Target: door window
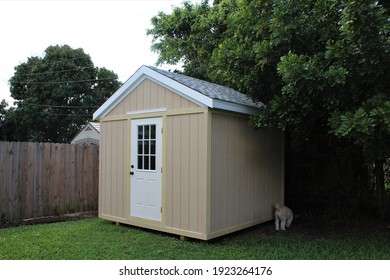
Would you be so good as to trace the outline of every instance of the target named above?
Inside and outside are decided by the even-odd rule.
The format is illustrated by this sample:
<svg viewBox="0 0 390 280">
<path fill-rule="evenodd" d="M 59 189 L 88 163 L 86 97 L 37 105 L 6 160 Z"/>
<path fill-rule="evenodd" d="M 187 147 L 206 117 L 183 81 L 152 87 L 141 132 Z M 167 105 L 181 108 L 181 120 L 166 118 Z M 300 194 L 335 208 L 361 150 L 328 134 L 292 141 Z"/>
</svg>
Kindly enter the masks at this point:
<svg viewBox="0 0 390 280">
<path fill-rule="evenodd" d="M 152 124 L 153 125 L 138 125 L 138 132 L 137 155 L 137 170 L 145 170 L 156 171 L 156 125 Z"/>
</svg>

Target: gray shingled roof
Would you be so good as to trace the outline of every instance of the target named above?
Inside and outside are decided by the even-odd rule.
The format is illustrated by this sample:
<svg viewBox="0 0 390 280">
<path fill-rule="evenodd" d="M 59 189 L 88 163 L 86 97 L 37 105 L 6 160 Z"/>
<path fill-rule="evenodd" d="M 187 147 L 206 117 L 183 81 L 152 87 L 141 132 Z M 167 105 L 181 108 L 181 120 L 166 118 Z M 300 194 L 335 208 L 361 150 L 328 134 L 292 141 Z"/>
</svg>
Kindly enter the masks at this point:
<svg viewBox="0 0 390 280">
<path fill-rule="evenodd" d="M 196 91 L 210 98 L 218 100 L 224 101 L 257 108 L 261 108 L 265 107 L 263 103 L 259 102 L 255 103 L 249 98 L 245 95 L 231 88 L 202 80 L 195 78 L 183 75 L 160 69 L 150 66 L 145 66 L 159 73 Z"/>
</svg>

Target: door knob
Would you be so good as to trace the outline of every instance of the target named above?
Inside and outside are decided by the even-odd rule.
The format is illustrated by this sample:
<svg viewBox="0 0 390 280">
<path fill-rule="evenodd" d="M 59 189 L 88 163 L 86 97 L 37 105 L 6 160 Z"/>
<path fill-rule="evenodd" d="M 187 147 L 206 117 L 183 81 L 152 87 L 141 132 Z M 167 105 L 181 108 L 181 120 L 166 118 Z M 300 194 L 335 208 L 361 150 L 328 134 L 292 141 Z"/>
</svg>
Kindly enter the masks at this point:
<svg viewBox="0 0 390 280">
<path fill-rule="evenodd" d="M 131 170 L 130 175 L 134 175 L 134 172 L 132 171 Z"/>
<path fill-rule="evenodd" d="M 134 165 L 131 165 L 131 168 L 134 168 Z"/>
</svg>

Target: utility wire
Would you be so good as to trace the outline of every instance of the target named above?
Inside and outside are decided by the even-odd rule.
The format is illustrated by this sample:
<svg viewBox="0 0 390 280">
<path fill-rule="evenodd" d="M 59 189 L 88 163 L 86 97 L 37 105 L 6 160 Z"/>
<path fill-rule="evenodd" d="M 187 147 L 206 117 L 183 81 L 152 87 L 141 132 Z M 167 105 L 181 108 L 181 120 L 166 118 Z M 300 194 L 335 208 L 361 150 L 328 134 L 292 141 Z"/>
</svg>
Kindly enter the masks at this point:
<svg viewBox="0 0 390 280">
<path fill-rule="evenodd" d="M 94 68 L 96 67 L 94 66 L 88 66 L 84 67 L 80 67 L 74 68 L 64 70 L 52 71 L 42 72 L 27 74 L 17 76 L 20 77 L 35 76 L 42 75 L 58 73 L 62 73 L 76 71 L 80 71 L 85 69 Z"/>
<path fill-rule="evenodd" d="M 36 82 L 28 81 L 14 82 L 11 83 L 15 84 L 26 84 L 30 85 L 35 84 L 62 84 L 73 83 L 92 82 L 96 82 L 106 80 L 117 80 L 117 78 L 102 78 L 98 79 L 93 79 L 83 80 L 65 81 L 52 81 Z"/>
<path fill-rule="evenodd" d="M 98 106 L 81 106 L 63 105 L 52 105 L 40 104 L 26 103 L 22 103 L 24 107 L 25 106 L 31 106 L 47 108 L 57 108 L 70 109 L 74 108 L 79 109 L 94 109 L 100 107 Z"/>
<path fill-rule="evenodd" d="M 92 117 L 92 115 L 78 115 L 64 114 L 50 114 L 56 116 L 60 116 L 75 117 Z"/>
</svg>

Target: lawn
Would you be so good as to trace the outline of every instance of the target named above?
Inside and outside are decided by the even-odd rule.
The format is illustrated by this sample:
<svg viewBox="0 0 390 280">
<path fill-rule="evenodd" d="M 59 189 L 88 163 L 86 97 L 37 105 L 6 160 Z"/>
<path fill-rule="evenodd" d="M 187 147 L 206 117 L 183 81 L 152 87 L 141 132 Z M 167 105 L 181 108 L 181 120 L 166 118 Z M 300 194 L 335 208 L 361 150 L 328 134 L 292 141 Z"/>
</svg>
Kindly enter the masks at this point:
<svg viewBox="0 0 390 280">
<path fill-rule="evenodd" d="M 303 221 L 298 222 L 285 232 L 274 232 L 272 223 L 267 223 L 207 242 L 190 239 L 181 242 L 177 236 L 126 226 L 117 226 L 107 221 L 95 218 L 75 221 L 70 221 L 33 225 L 29 225 L 0 229 L 0 259 L 55 260 L 79 260 L 83 259 L 92 260 L 111 259 L 115 260 L 132 259 L 154 260 L 159 259 L 192 259 L 196 260 L 213 259 L 239 259 L 243 260 L 256 259 L 265 259 L 276 260 L 291 259 L 302 260 L 311 259 L 315 260 L 362 259 L 366 260 L 373 259 L 390 260 L 390 247 L 389 228 L 385 225 L 377 227 L 373 226 L 357 226 L 347 227 L 309 224 Z"/>
</svg>

